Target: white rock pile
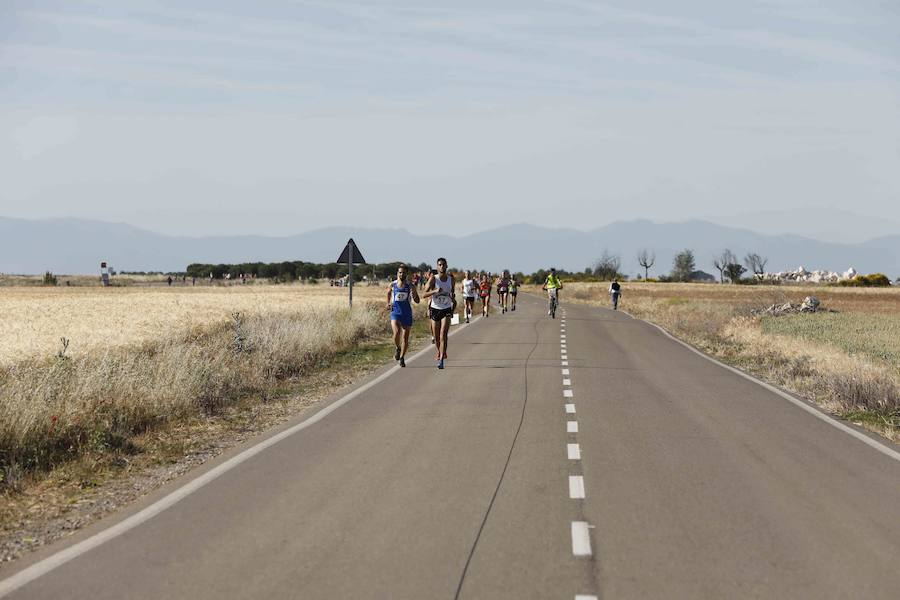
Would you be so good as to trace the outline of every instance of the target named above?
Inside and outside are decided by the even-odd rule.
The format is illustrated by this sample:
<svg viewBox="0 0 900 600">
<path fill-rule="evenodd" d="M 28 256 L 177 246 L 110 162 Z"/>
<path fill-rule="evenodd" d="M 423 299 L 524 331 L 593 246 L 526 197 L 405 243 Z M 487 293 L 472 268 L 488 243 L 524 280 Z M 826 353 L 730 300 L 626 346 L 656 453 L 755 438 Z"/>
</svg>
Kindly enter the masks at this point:
<svg viewBox="0 0 900 600">
<path fill-rule="evenodd" d="M 751 311 L 755 315 L 763 315 L 778 316 L 790 314 L 825 312 L 838 312 L 832 309 L 822 308 L 818 299 L 809 295 L 799 304 L 789 302 L 782 304 L 774 304 L 764 309 L 756 310 Z"/>
<path fill-rule="evenodd" d="M 840 274 L 832 271 L 817 270 L 813 271 L 808 271 L 801 266 L 793 271 L 783 271 L 775 273 L 766 273 L 761 277 L 765 281 L 793 282 L 804 283 L 835 283 L 840 281 L 854 279 L 859 273 L 852 267 Z"/>
</svg>

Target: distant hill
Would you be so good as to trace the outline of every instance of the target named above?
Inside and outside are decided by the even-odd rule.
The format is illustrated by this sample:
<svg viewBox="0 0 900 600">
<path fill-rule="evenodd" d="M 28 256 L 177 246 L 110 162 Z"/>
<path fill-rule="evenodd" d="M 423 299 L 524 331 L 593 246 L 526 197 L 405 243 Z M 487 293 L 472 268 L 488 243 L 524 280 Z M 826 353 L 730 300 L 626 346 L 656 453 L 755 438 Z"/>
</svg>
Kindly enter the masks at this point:
<svg viewBox="0 0 900 600">
<path fill-rule="evenodd" d="M 581 271 L 606 250 L 621 256 L 623 270 L 631 276 L 642 271 L 636 260 L 637 251 L 644 246 L 658 256 L 650 275 L 669 272 L 674 254 L 688 247 L 694 251 L 698 269 L 712 272 L 712 256 L 727 246 L 740 257 L 751 251 L 769 257 L 768 269 L 774 271 L 799 267 L 842 271 L 852 266 L 861 272 L 884 272 L 893 279 L 900 275 L 900 235 L 886 236 L 858 244 L 827 243 L 794 235 L 769 236 L 746 230 L 697 220 L 673 223 L 655 223 L 644 220 L 618 222 L 586 232 L 572 229 L 554 229 L 524 224 L 512 225 L 460 237 L 413 234 L 405 230 L 332 227 L 285 237 L 247 236 L 179 237 L 157 234 L 127 224 L 73 219 L 31 220 L 0 218 L 0 273 L 39 274 L 47 270 L 62 274 L 97 273 L 102 259 L 120 271 L 181 271 L 191 262 L 216 263 L 294 260 L 328 262 L 335 261 L 348 238 L 353 237 L 369 262 L 386 262 L 391 260 L 434 261 L 440 254 L 447 257 L 452 266 L 531 271 L 550 266 Z"/>
</svg>

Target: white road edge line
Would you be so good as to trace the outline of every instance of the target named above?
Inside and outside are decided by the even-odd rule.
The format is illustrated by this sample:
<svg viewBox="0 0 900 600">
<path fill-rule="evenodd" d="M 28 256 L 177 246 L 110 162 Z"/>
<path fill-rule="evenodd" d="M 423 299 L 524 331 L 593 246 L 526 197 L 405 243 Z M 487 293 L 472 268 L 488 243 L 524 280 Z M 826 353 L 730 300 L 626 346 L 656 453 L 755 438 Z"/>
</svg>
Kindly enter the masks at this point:
<svg viewBox="0 0 900 600">
<path fill-rule="evenodd" d="M 685 342 L 673 336 L 661 326 L 648 321 L 643 321 L 659 330 L 666 336 L 702 357 L 719 366 L 757 384 L 781 397 L 823 421 L 848 434 L 892 459 L 900 461 L 900 452 L 891 448 L 844 424 L 824 413 L 768 383 L 703 353 Z M 633 315 L 628 314 L 634 319 Z"/>
<path fill-rule="evenodd" d="M 567 421 L 567 433 L 577 433 L 579 432 L 578 423 L 577 421 Z"/>
<path fill-rule="evenodd" d="M 578 443 L 567 443 L 567 454 L 569 460 L 581 460 L 581 456 L 580 447 Z"/>
<path fill-rule="evenodd" d="M 585 492 L 583 476 L 577 475 L 579 476 L 569 476 L 569 495 L 570 499 L 585 499 Z"/>
<path fill-rule="evenodd" d="M 0 581 L 0 598 L 5 596 L 83 554 L 127 532 L 154 517 L 232 469 L 270 447 L 298 432 L 320 421 L 339 408 L 402 369 L 396 364 L 385 372 L 324 408 L 305 420 L 247 449 L 223 463 L 191 481 L 132 516 L 74 545 L 64 549 L 7 578 Z M 428 345 L 408 359 L 411 361 L 431 351 L 432 345 Z M 464 323 L 448 335 L 454 335 L 469 326 Z M 477 317 L 471 321 L 472 325 L 483 317 Z"/>
<path fill-rule="evenodd" d="M 565 410 L 567 414 L 574 414 L 576 413 L 575 406 L 574 404 L 565 404 Z"/>
<path fill-rule="evenodd" d="M 591 556 L 592 553 L 589 534 L 589 527 L 587 522 L 576 521 L 571 523 L 572 549 L 574 556 Z"/>
</svg>

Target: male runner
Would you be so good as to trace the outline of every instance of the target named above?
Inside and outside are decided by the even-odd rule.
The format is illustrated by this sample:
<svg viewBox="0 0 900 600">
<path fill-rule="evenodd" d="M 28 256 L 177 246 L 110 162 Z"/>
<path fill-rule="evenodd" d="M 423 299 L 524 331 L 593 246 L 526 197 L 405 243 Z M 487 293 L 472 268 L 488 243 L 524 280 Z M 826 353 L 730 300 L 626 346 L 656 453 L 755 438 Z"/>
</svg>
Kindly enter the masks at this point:
<svg viewBox="0 0 900 600">
<path fill-rule="evenodd" d="M 399 360 L 401 367 L 406 367 L 405 360 L 405 355 L 407 351 L 410 332 L 413 321 L 413 316 L 410 297 L 418 304 L 420 300 L 415 285 L 407 281 L 407 269 L 406 265 L 399 265 L 397 273 L 397 279 L 390 284 L 387 297 L 388 309 L 392 310 L 390 315 L 395 347 L 395 360 Z"/>
<path fill-rule="evenodd" d="M 476 290 L 478 287 L 478 282 L 473 278 L 470 270 L 465 270 L 465 277 L 462 282 L 463 294 L 465 305 L 465 322 L 470 323 L 470 318 L 473 313 L 476 296 Z"/>
<path fill-rule="evenodd" d="M 548 314 L 554 318 L 553 304 L 555 300 L 558 307 L 559 299 L 559 291 L 563 287 L 558 277 L 557 277 L 555 268 L 551 268 L 550 274 L 548 275 L 542 288 L 548 292 Z"/>
<path fill-rule="evenodd" d="M 455 296 L 455 282 L 453 276 L 447 272 L 447 260 L 442 257 L 437 260 L 438 273 L 429 280 L 423 298 L 431 298 L 429 308 L 432 330 L 437 350 L 438 369 L 444 369 L 444 360 L 448 358 L 447 351 L 448 337 L 451 319 L 457 304 Z"/>
</svg>

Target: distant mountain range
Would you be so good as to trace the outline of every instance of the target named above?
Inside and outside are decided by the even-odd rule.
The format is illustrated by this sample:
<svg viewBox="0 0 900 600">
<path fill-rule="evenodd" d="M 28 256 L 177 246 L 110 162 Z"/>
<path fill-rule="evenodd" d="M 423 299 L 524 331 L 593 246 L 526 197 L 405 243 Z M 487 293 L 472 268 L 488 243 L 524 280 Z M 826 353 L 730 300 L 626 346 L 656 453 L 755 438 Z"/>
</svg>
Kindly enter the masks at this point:
<svg viewBox="0 0 900 600">
<path fill-rule="evenodd" d="M 331 227 L 285 237 L 247 236 L 179 237 L 157 234 L 126 224 L 74 219 L 31 220 L 0 218 L 0 272 L 10 274 L 36 274 L 49 270 L 59 274 L 99 273 L 99 263 L 104 260 L 119 271 L 181 271 L 192 262 L 221 263 L 294 260 L 334 262 L 351 236 L 369 263 L 402 260 L 433 262 L 439 256 L 446 256 L 453 267 L 474 267 L 495 270 L 506 268 L 527 273 L 548 266 L 582 271 L 606 250 L 622 257 L 622 270 L 631 275 L 642 272 L 635 255 L 643 247 L 656 253 L 656 263 L 650 270 L 651 275 L 670 272 L 674 254 L 686 248 L 693 250 L 698 268 L 712 273 L 712 256 L 727 247 L 741 257 L 753 251 L 769 258 L 768 271 L 804 268 L 843 271 L 852 266 L 861 272 L 884 272 L 893 279 L 900 276 L 900 234 L 886 236 L 855 244 L 830 243 L 792 235 L 765 235 L 751 231 L 697 220 L 659 224 L 644 220 L 617 222 L 589 231 L 539 227 L 526 224 L 511 225 L 464 236 L 414 234 L 405 230 Z"/>
</svg>

